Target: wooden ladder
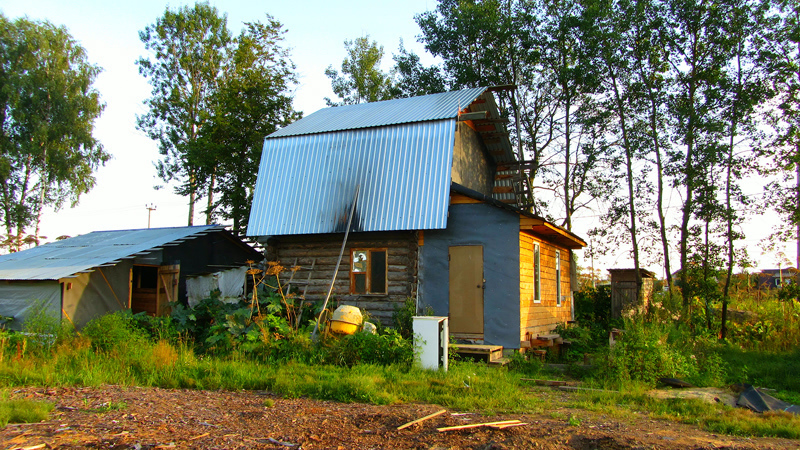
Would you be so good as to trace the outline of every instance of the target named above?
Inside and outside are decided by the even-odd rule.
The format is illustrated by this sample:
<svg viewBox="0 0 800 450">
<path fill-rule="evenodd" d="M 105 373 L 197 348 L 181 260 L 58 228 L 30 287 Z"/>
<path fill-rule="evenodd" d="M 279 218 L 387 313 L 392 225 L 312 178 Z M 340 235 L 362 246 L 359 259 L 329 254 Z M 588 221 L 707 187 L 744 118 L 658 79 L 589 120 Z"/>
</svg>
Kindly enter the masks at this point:
<svg viewBox="0 0 800 450">
<path fill-rule="evenodd" d="M 315 266 L 316 258 L 311 258 L 311 266 L 299 266 L 299 270 L 292 270 L 290 278 L 284 285 L 284 293 L 288 295 L 291 286 L 300 287 L 298 286 L 303 286 L 303 293 L 297 297 L 304 299 L 306 295 Z M 306 280 L 295 280 L 295 275 L 301 271 L 307 271 L 307 275 Z M 295 258 L 294 263 L 291 267 L 298 267 L 298 258 Z"/>
</svg>

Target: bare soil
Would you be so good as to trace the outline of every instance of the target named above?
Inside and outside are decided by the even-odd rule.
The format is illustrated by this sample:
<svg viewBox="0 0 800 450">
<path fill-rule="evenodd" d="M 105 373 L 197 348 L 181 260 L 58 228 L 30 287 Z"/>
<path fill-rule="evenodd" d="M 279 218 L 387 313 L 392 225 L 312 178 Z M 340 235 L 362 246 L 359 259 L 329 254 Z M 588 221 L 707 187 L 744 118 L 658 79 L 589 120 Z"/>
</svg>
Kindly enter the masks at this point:
<svg viewBox="0 0 800 450">
<path fill-rule="evenodd" d="M 49 420 L 40 423 L 11 425 L 0 431 L 0 449 L 169 449 L 439 449 L 703 449 L 720 448 L 743 449 L 777 449 L 800 448 L 800 440 L 738 437 L 712 434 L 693 426 L 641 417 L 621 419 L 590 412 L 559 407 L 559 394 L 548 394 L 552 409 L 544 414 L 479 415 L 452 411 L 400 431 L 396 427 L 442 409 L 436 405 L 408 404 L 385 406 L 350 404 L 304 399 L 284 399 L 265 392 L 243 391 L 204 391 L 109 386 L 98 388 L 26 388 L 13 391 L 12 397 L 50 401 L 56 405 Z M 435 428 L 514 419 L 522 421 L 527 425 L 503 429 L 477 428 L 457 431 L 439 432 Z M 574 415 L 576 419 L 570 426 L 568 418 Z"/>
</svg>

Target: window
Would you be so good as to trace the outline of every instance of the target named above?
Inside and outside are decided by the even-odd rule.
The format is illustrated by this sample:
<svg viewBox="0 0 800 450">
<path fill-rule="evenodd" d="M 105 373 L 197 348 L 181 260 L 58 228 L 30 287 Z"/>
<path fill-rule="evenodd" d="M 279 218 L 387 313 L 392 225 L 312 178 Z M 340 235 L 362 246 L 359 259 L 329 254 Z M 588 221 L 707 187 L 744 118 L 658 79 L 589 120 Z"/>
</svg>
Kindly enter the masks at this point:
<svg viewBox="0 0 800 450">
<path fill-rule="evenodd" d="M 534 261 L 534 303 L 541 303 L 541 287 L 540 264 L 540 247 L 538 243 L 534 243 L 534 252 L 533 257 Z"/>
<path fill-rule="evenodd" d="M 556 306 L 560 307 L 562 304 L 561 279 L 560 251 L 556 249 L 555 256 L 556 282 Z"/>
<path fill-rule="evenodd" d="M 353 294 L 387 294 L 387 273 L 388 265 L 386 249 L 352 249 L 351 254 L 350 291 Z"/>
</svg>

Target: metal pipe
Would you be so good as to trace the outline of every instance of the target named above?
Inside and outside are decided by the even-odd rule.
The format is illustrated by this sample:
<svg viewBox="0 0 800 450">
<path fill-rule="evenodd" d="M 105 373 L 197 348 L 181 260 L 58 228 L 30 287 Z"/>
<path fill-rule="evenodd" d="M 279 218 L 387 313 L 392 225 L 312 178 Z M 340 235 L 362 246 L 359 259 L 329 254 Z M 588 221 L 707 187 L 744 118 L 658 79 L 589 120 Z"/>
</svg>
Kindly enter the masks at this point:
<svg viewBox="0 0 800 450">
<path fill-rule="evenodd" d="M 313 340 L 316 340 L 318 334 L 320 322 L 323 314 L 327 307 L 328 302 L 331 296 L 340 265 L 345 249 L 347 240 L 351 226 L 360 189 L 360 185 L 357 185 L 356 188 L 353 202 L 349 216 L 346 229 L 339 256 L 327 294 L 320 313 L 317 318 L 316 324 L 311 336 Z"/>
</svg>

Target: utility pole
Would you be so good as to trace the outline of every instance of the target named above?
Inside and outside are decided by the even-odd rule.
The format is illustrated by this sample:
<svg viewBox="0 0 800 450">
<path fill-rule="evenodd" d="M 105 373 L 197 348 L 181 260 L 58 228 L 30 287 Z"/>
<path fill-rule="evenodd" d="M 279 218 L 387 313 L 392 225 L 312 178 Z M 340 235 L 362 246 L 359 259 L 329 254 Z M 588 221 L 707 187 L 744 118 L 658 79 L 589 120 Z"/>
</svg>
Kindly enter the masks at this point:
<svg viewBox="0 0 800 450">
<path fill-rule="evenodd" d="M 156 210 L 156 205 L 152 204 L 146 204 L 146 208 L 148 211 L 148 230 L 151 226 L 151 213 Z"/>
</svg>

